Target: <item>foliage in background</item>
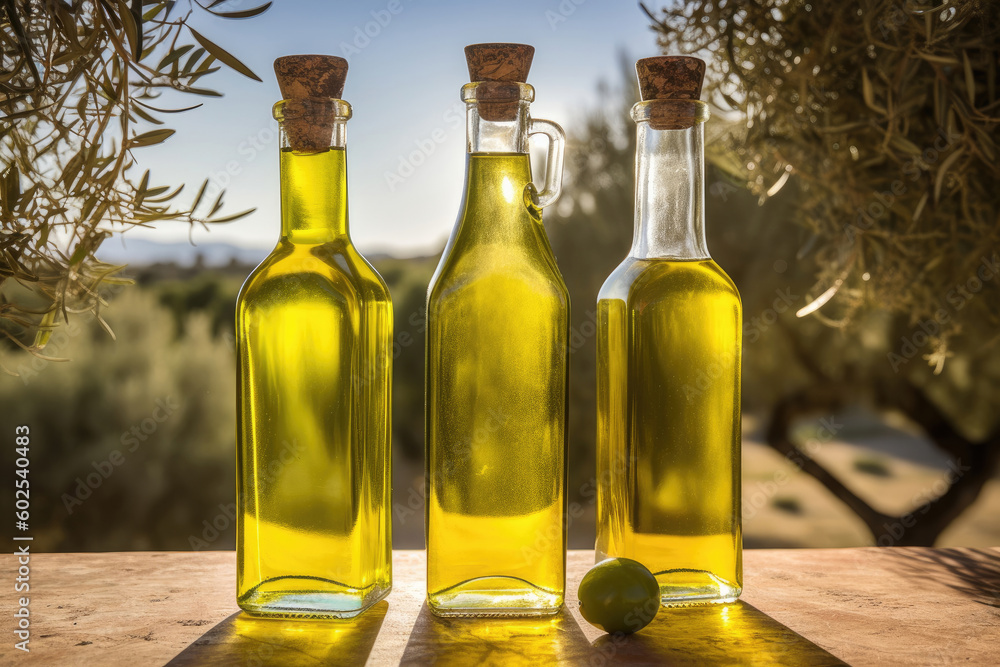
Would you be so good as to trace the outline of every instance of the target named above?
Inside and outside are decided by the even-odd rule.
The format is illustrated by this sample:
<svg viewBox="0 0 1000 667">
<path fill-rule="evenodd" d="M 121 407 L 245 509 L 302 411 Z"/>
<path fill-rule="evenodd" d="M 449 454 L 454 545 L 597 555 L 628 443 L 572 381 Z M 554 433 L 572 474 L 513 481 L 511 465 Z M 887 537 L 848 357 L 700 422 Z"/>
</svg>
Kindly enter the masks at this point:
<svg viewBox="0 0 1000 667">
<path fill-rule="evenodd" d="M 784 363 L 768 372 L 775 386 L 764 403 L 770 415 L 766 441 L 817 480 L 861 518 L 879 544 L 930 544 L 974 502 L 1000 463 L 1000 364 L 997 302 L 1000 295 L 1000 162 L 1000 102 L 996 91 L 1000 28 L 1000 3 L 973 0 L 946 0 L 938 4 L 868 0 L 833 3 L 797 0 L 704 0 L 673 4 L 651 16 L 665 52 L 701 54 L 710 63 L 705 95 L 733 117 L 726 140 L 709 147 L 710 160 L 764 201 L 779 203 L 777 222 L 793 221 L 805 234 L 782 265 L 796 270 L 783 279 L 786 288 L 805 298 L 794 305 L 798 319 L 745 308 L 745 340 L 748 361 L 779 339 Z M 856 403 L 903 415 L 959 467 L 943 493 L 917 497 L 911 510 L 899 516 L 883 511 L 878 498 L 863 498 L 799 446 L 793 428 L 804 416 L 833 415 Z M 751 241 L 752 251 L 771 258 L 774 251 Z M 772 228 L 791 237 L 792 226 L 775 223 Z"/>
<path fill-rule="evenodd" d="M 392 407 L 392 447 L 410 461 L 422 463 L 424 451 L 424 374 L 426 331 L 426 298 L 427 288 L 437 264 L 438 257 L 399 259 L 382 257 L 372 261 L 390 288 L 394 311 Z M 396 488 L 405 488 L 407 483 L 404 479 Z"/>
<path fill-rule="evenodd" d="M 584 111 L 582 117 L 569 119 L 573 124 L 568 134 L 564 182 L 559 202 L 545 213 L 545 223 L 559 267 L 570 294 L 569 377 L 567 423 L 569 444 L 567 497 L 570 503 L 579 503 L 591 511 L 595 490 L 596 396 L 596 307 L 597 295 L 604 281 L 628 253 L 632 241 L 633 211 L 635 128 L 627 113 L 638 96 L 630 64 L 624 56 L 621 65 L 622 77 L 613 84 L 602 82 L 598 87 L 598 95 L 608 103 Z M 591 548 L 593 543 L 573 546 Z"/>
<path fill-rule="evenodd" d="M 207 542 L 210 549 L 233 548 L 233 521 L 222 513 L 235 496 L 235 355 L 231 337 L 211 335 L 211 313 L 197 312 L 185 316 L 184 336 L 177 337 L 172 313 L 160 305 L 155 289 L 104 286 L 101 297 L 111 302 L 106 312 L 120 339 L 116 342 L 81 316 L 54 332 L 50 345 L 74 359 L 72 363 L 57 363 L 33 356 L 19 377 L 5 377 L 0 384 L 0 399 L 5 407 L 1 423 L 12 430 L 14 423 L 30 425 L 32 438 L 31 521 L 35 541 L 40 551 L 81 551 L 135 549 L 191 549 L 191 536 Z M 206 536 L 203 521 L 219 523 Z"/>
<path fill-rule="evenodd" d="M 271 3 L 240 11 L 221 10 L 224 0 L 192 1 L 184 13 L 171 2 L 144 3 L 139 0 L 74 0 L 2 0 L 0 20 L 3 67 L 0 80 L 0 221 L 0 329 L 6 341 L 36 352 L 44 347 L 54 329 L 73 313 L 92 312 L 102 324 L 100 284 L 114 281 L 118 268 L 98 261 L 93 255 L 109 233 L 165 220 L 204 224 L 231 221 L 249 212 L 221 216 L 223 192 L 213 201 L 204 201 L 207 179 L 188 206 L 174 203 L 184 186 L 153 185 L 149 172 L 136 174 L 134 150 L 161 143 L 172 135 L 162 116 L 198 107 L 164 108 L 156 100 L 165 89 L 198 96 L 220 96 L 218 92 L 204 87 L 201 79 L 225 66 L 260 81 L 245 65 L 186 24 L 195 6 L 222 18 L 248 18 L 264 12 Z"/>
<path fill-rule="evenodd" d="M 974 280 L 985 262 L 996 261 L 1000 242 L 1000 99 L 997 88 L 1000 4 L 983 0 L 818 2 L 814 0 L 723 0 L 677 3 L 654 17 L 666 51 L 706 53 L 710 67 L 705 93 L 718 105 L 737 110 L 744 121 L 734 125 L 730 143 L 714 155 L 714 162 L 748 184 L 762 199 L 776 193 L 789 178 L 798 182 L 800 222 L 813 232 L 799 255 L 813 257 L 818 274 L 811 304 L 802 309 L 834 325 L 854 324 L 870 305 L 907 315 L 912 323 L 933 322 L 941 310 L 974 290 L 984 292 L 939 325 L 924 357 L 939 374 L 951 352 L 951 340 L 972 329 L 982 335 L 981 322 L 992 324 L 988 342 L 995 346 L 1000 279 Z"/>
</svg>

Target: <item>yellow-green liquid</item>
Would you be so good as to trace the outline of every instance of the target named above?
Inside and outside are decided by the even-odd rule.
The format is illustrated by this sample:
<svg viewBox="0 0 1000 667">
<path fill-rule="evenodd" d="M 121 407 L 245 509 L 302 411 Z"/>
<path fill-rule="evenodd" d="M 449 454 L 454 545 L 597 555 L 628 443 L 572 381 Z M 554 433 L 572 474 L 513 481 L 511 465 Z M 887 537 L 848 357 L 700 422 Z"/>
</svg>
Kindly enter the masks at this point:
<svg viewBox="0 0 1000 667">
<path fill-rule="evenodd" d="M 351 244 L 347 232 L 345 151 L 332 149 L 321 153 L 281 152 L 283 231 L 280 243 L 243 285 L 237 307 L 238 371 L 238 603 L 245 610 L 256 615 L 342 617 L 355 616 L 385 596 L 391 587 L 390 440 L 389 419 L 391 364 L 392 310 L 386 284 Z"/>
<path fill-rule="evenodd" d="M 627 259 L 606 281 L 598 300 L 598 457 L 597 558 L 626 557 L 642 562 L 659 580 L 662 604 L 670 605 L 733 600 L 742 592 L 742 561 L 740 503 L 740 425 L 741 300 L 730 278 L 711 260 Z"/>
<path fill-rule="evenodd" d="M 531 177 L 527 154 L 470 154 L 467 187 L 458 223 L 429 288 L 428 301 L 426 425 L 428 604 L 438 615 L 542 615 L 555 613 L 563 603 L 565 579 L 565 526 L 564 498 L 569 298 L 544 231 L 539 210 L 524 199 Z"/>
</svg>

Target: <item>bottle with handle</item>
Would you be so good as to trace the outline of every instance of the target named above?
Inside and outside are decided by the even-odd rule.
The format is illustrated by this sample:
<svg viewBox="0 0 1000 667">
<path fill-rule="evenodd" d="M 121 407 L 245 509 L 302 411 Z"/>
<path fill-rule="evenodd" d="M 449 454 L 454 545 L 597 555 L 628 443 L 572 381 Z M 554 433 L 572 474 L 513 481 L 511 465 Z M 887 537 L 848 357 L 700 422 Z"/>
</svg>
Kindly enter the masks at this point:
<svg viewBox="0 0 1000 667">
<path fill-rule="evenodd" d="M 546 615 L 556 613 L 563 603 L 565 582 L 565 470 L 569 297 L 542 224 L 542 208 L 557 200 L 561 183 L 564 137 L 558 124 L 529 117 L 533 88 L 525 83 L 534 48 L 517 44 L 480 44 L 465 48 L 471 81 L 461 92 L 467 107 L 467 161 L 465 191 L 457 221 L 429 287 L 427 301 L 426 400 L 427 588 L 429 608 L 436 614 L 447 616 Z M 533 183 L 528 152 L 528 137 L 543 133 L 549 141 L 545 176 L 540 189 Z"/>
<path fill-rule="evenodd" d="M 390 435 L 389 424 L 392 334 L 392 309 L 386 283 L 354 247 L 348 229 L 346 150 L 346 126 L 352 107 L 341 99 L 348 63 L 338 56 L 286 56 L 274 62 L 283 97 L 273 108 L 280 127 L 281 233 L 277 246 L 245 282 L 238 298 L 236 322 L 238 356 L 237 439 L 238 454 L 237 597 L 241 609 L 258 616 L 349 618 L 363 612 L 388 594 L 391 587 Z"/>
<path fill-rule="evenodd" d="M 726 274 L 712 259 L 705 243 L 703 200 L 704 187 L 703 128 L 709 109 L 699 99 L 705 66 L 698 58 L 668 56 L 643 59 L 636 64 L 643 99 L 631 109 L 637 128 L 635 228 L 632 250 L 603 285 L 598 297 L 597 558 L 626 557 L 642 562 L 657 578 L 664 606 L 736 600 L 742 589 L 742 544 L 740 506 L 740 416 L 742 308 L 737 288 Z"/>
</svg>

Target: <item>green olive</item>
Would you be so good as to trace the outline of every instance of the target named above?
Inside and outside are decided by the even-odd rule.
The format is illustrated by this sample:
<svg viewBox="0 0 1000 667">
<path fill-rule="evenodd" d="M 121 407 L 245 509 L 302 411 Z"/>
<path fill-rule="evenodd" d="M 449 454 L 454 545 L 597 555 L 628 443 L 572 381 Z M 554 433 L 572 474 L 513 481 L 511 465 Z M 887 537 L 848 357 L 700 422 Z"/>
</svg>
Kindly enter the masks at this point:
<svg viewBox="0 0 1000 667">
<path fill-rule="evenodd" d="M 579 587 L 580 613 L 586 621 L 610 634 L 620 633 L 629 634 L 639 631 L 652 621 L 660 607 L 660 596 L 659 585 L 653 574 L 642 563 L 626 558 L 609 558 L 598 563 L 584 576 Z"/>
</svg>

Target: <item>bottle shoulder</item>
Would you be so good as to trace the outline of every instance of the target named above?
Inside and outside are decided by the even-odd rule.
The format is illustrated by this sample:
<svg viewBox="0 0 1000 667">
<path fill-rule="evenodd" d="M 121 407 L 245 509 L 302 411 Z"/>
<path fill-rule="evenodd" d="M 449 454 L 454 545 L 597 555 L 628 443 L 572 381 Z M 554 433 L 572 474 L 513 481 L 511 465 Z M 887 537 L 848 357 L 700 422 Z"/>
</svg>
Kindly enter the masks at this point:
<svg viewBox="0 0 1000 667">
<path fill-rule="evenodd" d="M 598 301 L 615 299 L 631 303 L 647 304 L 678 293 L 711 293 L 721 298 L 728 297 L 738 305 L 742 304 L 736 285 L 724 270 L 712 259 L 690 260 L 660 259 L 662 258 L 642 259 L 629 256 L 609 276 L 599 292 Z"/>
<path fill-rule="evenodd" d="M 485 290 L 498 292 L 513 289 L 526 291 L 542 297 L 554 298 L 568 305 L 569 293 L 553 257 L 547 256 L 544 248 L 525 245 L 513 245 L 501 243 L 481 243 L 465 246 L 458 244 L 445 248 L 428 288 L 428 303 L 433 304 L 448 296 L 462 293 L 467 289 Z"/>
<path fill-rule="evenodd" d="M 440 298 L 446 298 L 474 285 L 485 290 L 510 288 L 558 299 L 568 304 L 569 295 L 548 240 L 540 209 L 535 206 L 530 196 L 531 178 L 530 160 L 526 153 L 473 153 L 468 156 L 465 191 L 453 229 L 428 289 L 428 303 L 433 304 Z"/>
<path fill-rule="evenodd" d="M 275 294 L 326 296 L 334 300 L 361 300 L 377 302 L 390 300 L 388 288 L 384 280 L 366 259 L 350 243 L 329 243 L 313 245 L 296 245 L 280 241 L 273 251 L 251 273 L 240 290 L 239 301 Z"/>
</svg>

